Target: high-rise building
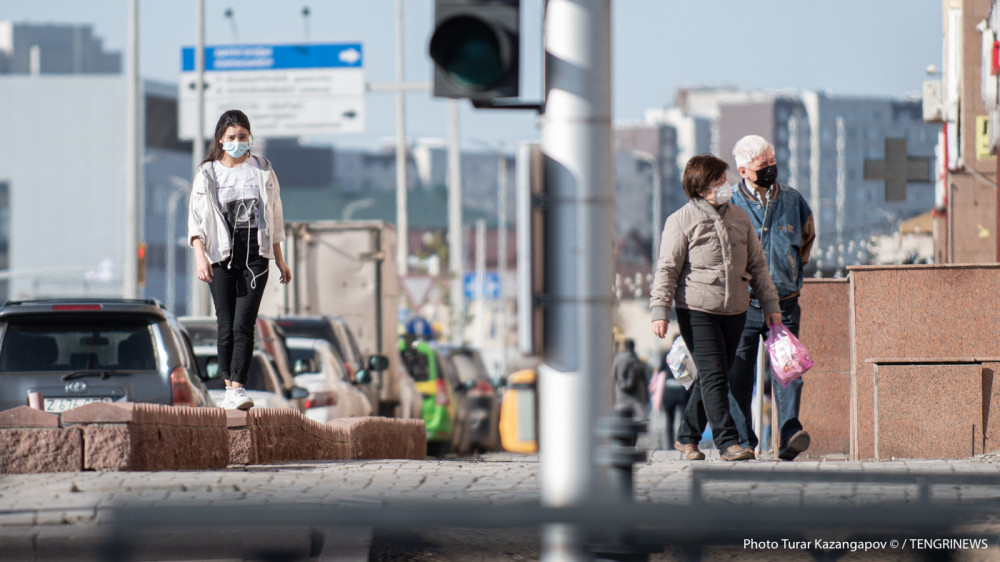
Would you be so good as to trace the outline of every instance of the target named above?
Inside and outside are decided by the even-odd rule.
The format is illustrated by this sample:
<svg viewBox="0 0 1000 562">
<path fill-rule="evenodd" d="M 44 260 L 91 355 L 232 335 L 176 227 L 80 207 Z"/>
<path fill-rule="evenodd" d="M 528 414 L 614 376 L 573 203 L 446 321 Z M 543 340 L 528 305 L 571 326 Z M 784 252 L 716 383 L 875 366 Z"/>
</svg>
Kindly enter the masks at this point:
<svg viewBox="0 0 1000 562">
<path fill-rule="evenodd" d="M 779 169 L 779 181 L 799 190 L 812 207 L 817 232 L 812 263 L 827 272 L 870 261 L 869 241 L 875 236 L 897 231 L 902 221 L 931 210 L 934 204 L 934 167 L 937 127 L 923 122 L 921 102 L 914 100 L 883 97 L 838 96 L 808 90 L 796 96 L 776 95 L 768 100 L 721 104 L 718 125 L 719 144 L 727 149 L 720 155 L 736 170 L 731 147 L 746 134 L 758 134 L 773 142 Z"/>
<path fill-rule="evenodd" d="M 105 51 L 102 40 L 94 35 L 90 25 L 66 25 L 15 23 L 11 21 L 0 21 L 0 74 L 117 74 L 121 73 L 122 59 L 121 53 Z"/>
<path fill-rule="evenodd" d="M 0 124 L 0 152 L 5 156 L 0 161 L 0 268 L 6 271 L 6 284 L 0 287 L 0 298 L 26 298 L 62 295 L 121 295 L 123 287 L 125 207 L 126 97 L 128 89 L 119 54 L 105 52 L 89 26 L 28 25 L 0 22 Z M 177 87 L 145 81 L 140 86 L 142 178 L 140 188 L 140 240 L 146 242 L 147 282 L 142 294 L 177 304 L 179 313 L 187 301 L 188 280 L 185 237 L 187 187 L 193 176 L 190 143 L 177 140 Z"/>
</svg>

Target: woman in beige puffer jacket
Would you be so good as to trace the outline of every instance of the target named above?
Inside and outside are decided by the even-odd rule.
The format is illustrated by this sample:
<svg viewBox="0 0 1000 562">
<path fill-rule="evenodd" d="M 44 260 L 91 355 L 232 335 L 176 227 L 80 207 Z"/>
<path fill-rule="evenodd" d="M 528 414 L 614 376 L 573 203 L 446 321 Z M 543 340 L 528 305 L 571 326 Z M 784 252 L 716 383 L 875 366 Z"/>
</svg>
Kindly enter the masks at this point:
<svg viewBox="0 0 1000 562">
<path fill-rule="evenodd" d="M 697 445 L 707 423 L 712 429 L 713 439 L 722 459 L 733 461 L 754 458 L 753 450 L 740 447 L 738 433 L 729 411 L 728 375 L 742 333 L 752 285 L 769 324 L 781 323 L 778 299 L 759 240 L 746 213 L 728 202 L 733 193 L 726 176 L 727 163 L 711 154 L 699 154 L 688 160 L 681 182 L 690 201 L 666 220 L 651 293 L 652 331 L 662 339 L 667 331 L 671 306 L 675 309 L 681 334 L 695 361 L 698 372 L 675 445 L 686 460 L 705 459 Z"/>
</svg>

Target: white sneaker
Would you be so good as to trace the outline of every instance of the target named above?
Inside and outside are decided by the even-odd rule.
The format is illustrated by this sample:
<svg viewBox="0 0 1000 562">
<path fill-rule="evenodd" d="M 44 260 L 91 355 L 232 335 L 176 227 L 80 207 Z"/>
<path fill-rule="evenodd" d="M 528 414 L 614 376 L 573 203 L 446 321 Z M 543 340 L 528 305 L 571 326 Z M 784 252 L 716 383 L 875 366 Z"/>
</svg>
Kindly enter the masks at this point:
<svg viewBox="0 0 1000 562">
<path fill-rule="evenodd" d="M 244 388 L 240 387 L 232 390 L 231 398 L 229 402 L 231 409 L 247 410 L 253 407 L 254 403 L 253 399 L 249 396 Z"/>
<path fill-rule="evenodd" d="M 232 404 L 233 392 L 233 388 L 226 388 L 223 397 L 217 402 L 217 406 L 224 409 L 236 409 Z"/>
</svg>

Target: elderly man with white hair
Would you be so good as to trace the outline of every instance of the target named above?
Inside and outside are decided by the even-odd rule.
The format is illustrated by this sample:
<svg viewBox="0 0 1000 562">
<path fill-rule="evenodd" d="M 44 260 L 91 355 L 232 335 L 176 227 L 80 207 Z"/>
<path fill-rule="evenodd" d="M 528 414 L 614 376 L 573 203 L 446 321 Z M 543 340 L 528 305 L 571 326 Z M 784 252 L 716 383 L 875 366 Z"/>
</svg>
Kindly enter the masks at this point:
<svg viewBox="0 0 1000 562">
<path fill-rule="evenodd" d="M 777 183 L 777 162 L 773 145 L 761 136 L 747 135 L 734 144 L 733 153 L 741 179 L 735 190 L 731 202 L 747 212 L 763 248 L 771 278 L 778 293 L 782 322 L 789 331 L 798 336 L 801 311 L 798 300 L 803 281 L 803 270 L 809 259 L 811 246 L 815 238 L 815 229 L 812 212 L 803 196 L 792 187 Z M 740 435 L 740 445 L 754 450 L 759 440 L 752 427 L 751 406 L 759 339 L 768 332 L 764 314 L 754 294 L 750 303 L 743 332 L 729 376 L 731 413 Z M 779 459 L 793 460 L 810 446 L 810 438 L 798 418 L 803 383 L 801 377 L 784 387 L 772 378 L 772 393 L 776 402 L 780 436 Z"/>
</svg>

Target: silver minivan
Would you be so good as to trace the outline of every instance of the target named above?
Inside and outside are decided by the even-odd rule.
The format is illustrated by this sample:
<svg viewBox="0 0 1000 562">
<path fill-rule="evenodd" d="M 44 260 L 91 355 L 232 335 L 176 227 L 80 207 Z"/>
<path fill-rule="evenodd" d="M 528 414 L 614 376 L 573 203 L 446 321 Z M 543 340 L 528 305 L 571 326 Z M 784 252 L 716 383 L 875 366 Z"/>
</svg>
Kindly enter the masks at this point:
<svg viewBox="0 0 1000 562">
<path fill-rule="evenodd" d="M 183 336 L 173 315 L 154 299 L 68 299 L 7 301 L 0 310 L 0 410 L 33 403 L 50 412 L 59 412 L 92 402 L 139 402 L 191 406 L 214 406 L 197 372 L 198 366 L 191 359 L 190 344 Z"/>
</svg>

